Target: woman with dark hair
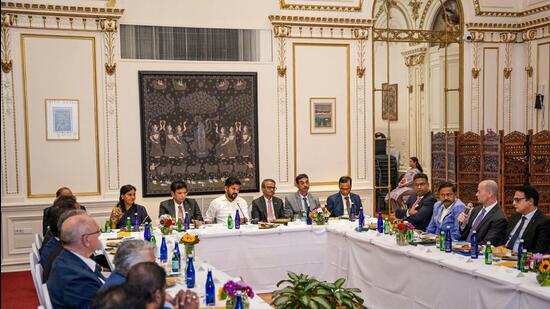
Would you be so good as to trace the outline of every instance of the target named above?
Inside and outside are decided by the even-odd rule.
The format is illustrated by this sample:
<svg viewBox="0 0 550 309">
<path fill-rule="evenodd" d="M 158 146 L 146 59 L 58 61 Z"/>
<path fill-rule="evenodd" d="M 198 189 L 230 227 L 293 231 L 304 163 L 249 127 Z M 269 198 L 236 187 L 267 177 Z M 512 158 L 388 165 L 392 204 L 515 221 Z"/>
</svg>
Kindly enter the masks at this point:
<svg viewBox="0 0 550 309">
<path fill-rule="evenodd" d="M 403 197 L 408 196 L 415 193 L 414 188 L 412 188 L 413 180 L 415 175 L 423 172 L 422 166 L 421 166 L 417 157 L 410 157 L 409 162 L 409 170 L 406 172 L 396 188 L 386 195 L 385 202 L 389 202 L 392 212 L 399 208 L 407 208 Z"/>
<path fill-rule="evenodd" d="M 120 192 L 119 198 L 119 202 L 113 208 L 110 216 L 111 224 L 111 228 L 122 228 L 126 226 L 127 218 L 130 218 L 133 226 L 136 219 L 140 224 L 147 222 L 151 222 L 151 220 L 147 213 L 146 208 L 141 205 L 135 204 L 136 192 L 136 188 L 132 185 L 128 184 L 121 187 Z"/>
</svg>

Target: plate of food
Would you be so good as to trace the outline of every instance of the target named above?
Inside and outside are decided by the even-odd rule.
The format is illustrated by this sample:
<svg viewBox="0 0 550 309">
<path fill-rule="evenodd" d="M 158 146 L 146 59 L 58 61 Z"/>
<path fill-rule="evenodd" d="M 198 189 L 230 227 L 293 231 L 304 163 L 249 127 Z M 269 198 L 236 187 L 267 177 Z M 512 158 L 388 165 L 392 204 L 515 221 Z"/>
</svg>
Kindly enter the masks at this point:
<svg viewBox="0 0 550 309">
<path fill-rule="evenodd" d="M 470 253 L 471 249 L 471 244 L 468 242 L 458 242 L 452 245 L 452 247 L 453 251 L 463 253 Z M 484 246 L 480 245 L 478 247 L 478 253 L 482 254 L 484 251 Z"/>
<path fill-rule="evenodd" d="M 166 283 L 167 287 L 171 287 L 176 285 L 178 280 L 178 277 L 166 277 Z"/>
<path fill-rule="evenodd" d="M 118 251 L 117 248 L 113 247 L 107 247 L 106 249 L 105 247 L 105 252 L 110 253 L 108 254 L 116 255 L 117 251 Z"/>
<path fill-rule="evenodd" d="M 498 257 L 504 259 L 517 259 L 515 258 L 517 257 L 512 255 L 512 251 L 504 246 L 493 247 L 493 256 Z"/>
<path fill-rule="evenodd" d="M 263 222 L 259 222 L 258 224 L 258 228 L 261 229 L 268 229 L 275 228 L 279 226 L 279 224 L 273 223 Z"/>
<path fill-rule="evenodd" d="M 284 224 L 288 224 L 289 221 L 290 223 L 290 219 L 288 218 L 278 218 L 280 219 L 275 219 L 271 221 L 271 223 Z"/>
<path fill-rule="evenodd" d="M 106 244 L 107 247 L 118 247 L 122 242 L 122 240 L 109 240 L 111 241 L 107 241 Z"/>
</svg>

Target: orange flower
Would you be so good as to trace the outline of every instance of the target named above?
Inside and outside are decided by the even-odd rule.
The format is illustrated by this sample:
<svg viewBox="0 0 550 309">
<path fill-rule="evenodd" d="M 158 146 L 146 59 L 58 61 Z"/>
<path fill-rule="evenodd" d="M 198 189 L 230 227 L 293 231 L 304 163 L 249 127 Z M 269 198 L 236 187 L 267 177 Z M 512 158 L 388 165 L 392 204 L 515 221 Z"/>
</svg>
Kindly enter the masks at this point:
<svg viewBox="0 0 550 309">
<path fill-rule="evenodd" d="M 550 271 L 550 261 L 548 260 L 546 260 L 542 262 L 539 267 L 539 271 L 542 273 L 546 273 Z"/>
</svg>

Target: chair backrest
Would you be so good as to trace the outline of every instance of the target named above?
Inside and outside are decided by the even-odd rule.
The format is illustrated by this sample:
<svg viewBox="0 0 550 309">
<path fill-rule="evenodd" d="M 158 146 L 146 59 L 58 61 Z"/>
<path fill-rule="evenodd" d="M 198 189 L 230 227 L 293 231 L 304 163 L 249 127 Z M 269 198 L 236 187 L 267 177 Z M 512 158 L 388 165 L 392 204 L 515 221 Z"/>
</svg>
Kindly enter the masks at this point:
<svg viewBox="0 0 550 309">
<path fill-rule="evenodd" d="M 32 252 L 29 253 L 30 268 L 34 286 L 36 291 L 38 296 L 39 285 L 37 283 L 35 272 L 36 272 L 36 265 L 39 264 L 34 253 Z"/>
<path fill-rule="evenodd" d="M 53 308 L 50 297 L 47 285 L 46 283 L 43 283 L 41 287 L 42 287 L 42 292 L 44 299 L 44 303 L 45 309 L 51 309 Z"/>
<path fill-rule="evenodd" d="M 34 278 L 35 278 L 37 286 L 37 294 L 41 305 L 45 306 L 44 297 L 44 296 L 42 292 L 42 287 L 43 281 L 42 283 L 43 270 L 41 265 L 40 264 L 36 264 L 35 267 L 35 274 Z"/>
<path fill-rule="evenodd" d="M 41 248 L 43 240 L 42 235 L 38 233 L 36 233 L 35 236 L 35 243 L 37 247 L 37 248 Z"/>
<path fill-rule="evenodd" d="M 35 255 L 37 262 L 41 261 L 40 260 L 40 255 L 37 247 L 35 243 L 32 243 L 31 246 L 32 253 Z"/>
</svg>

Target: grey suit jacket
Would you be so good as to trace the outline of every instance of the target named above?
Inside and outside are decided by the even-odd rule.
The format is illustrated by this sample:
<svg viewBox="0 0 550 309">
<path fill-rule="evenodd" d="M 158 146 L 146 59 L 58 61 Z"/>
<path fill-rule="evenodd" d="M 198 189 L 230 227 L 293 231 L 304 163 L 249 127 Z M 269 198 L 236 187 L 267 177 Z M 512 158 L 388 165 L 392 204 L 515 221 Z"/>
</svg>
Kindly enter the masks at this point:
<svg viewBox="0 0 550 309">
<path fill-rule="evenodd" d="M 196 201 L 196 200 L 190 198 L 186 198 L 183 203 L 184 209 L 185 212 L 189 213 L 191 219 L 194 220 L 204 221 L 202 216 L 201 211 Z M 164 214 L 168 214 L 174 217 L 175 215 L 175 204 L 173 199 L 169 199 L 161 202 L 159 209 L 159 217 Z"/>
<path fill-rule="evenodd" d="M 267 207 L 265 199 L 263 196 L 260 197 L 252 201 L 251 219 L 258 219 L 258 221 L 265 222 L 267 221 Z M 274 215 L 276 219 L 282 218 L 286 218 L 283 201 L 279 198 L 272 196 L 272 202 L 274 211 Z"/>
<path fill-rule="evenodd" d="M 305 210 L 303 204 L 302 196 L 297 192 L 289 194 L 285 197 L 285 211 L 287 217 L 291 217 L 296 214 L 300 213 Z M 310 193 L 308 193 L 307 198 L 310 209 L 313 209 L 321 206 L 318 198 Z"/>
</svg>

